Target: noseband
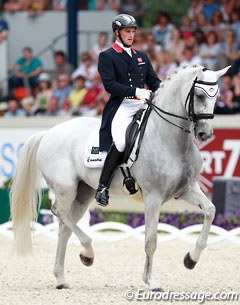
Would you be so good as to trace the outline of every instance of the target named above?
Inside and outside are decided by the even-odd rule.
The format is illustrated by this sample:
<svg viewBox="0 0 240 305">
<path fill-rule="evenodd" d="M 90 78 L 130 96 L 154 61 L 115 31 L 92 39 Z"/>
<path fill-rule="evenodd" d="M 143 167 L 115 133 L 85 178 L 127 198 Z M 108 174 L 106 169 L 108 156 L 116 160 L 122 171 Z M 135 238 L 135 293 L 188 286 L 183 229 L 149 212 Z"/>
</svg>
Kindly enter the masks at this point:
<svg viewBox="0 0 240 305">
<path fill-rule="evenodd" d="M 203 114 L 199 113 L 195 113 L 194 108 L 194 93 L 195 85 L 198 84 L 202 85 L 213 86 L 217 85 L 217 82 L 209 82 L 198 80 L 197 77 L 196 77 L 187 96 L 185 103 L 185 107 L 187 110 L 187 103 L 188 105 L 188 117 L 186 117 L 174 114 L 166 111 L 157 106 L 153 103 L 152 102 L 154 96 L 152 96 L 151 100 L 146 102 L 152 111 L 153 109 L 157 115 L 169 123 L 175 126 L 188 133 L 191 133 L 191 130 L 185 128 L 181 126 L 176 124 L 164 117 L 161 113 L 174 117 L 184 120 L 193 122 L 195 126 L 197 122 L 197 121 L 205 119 L 212 119 L 214 118 L 214 114 L 209 113 Z M 202 89 L 207 93 L 204 89 L 200 87 Z"/>
</svg>

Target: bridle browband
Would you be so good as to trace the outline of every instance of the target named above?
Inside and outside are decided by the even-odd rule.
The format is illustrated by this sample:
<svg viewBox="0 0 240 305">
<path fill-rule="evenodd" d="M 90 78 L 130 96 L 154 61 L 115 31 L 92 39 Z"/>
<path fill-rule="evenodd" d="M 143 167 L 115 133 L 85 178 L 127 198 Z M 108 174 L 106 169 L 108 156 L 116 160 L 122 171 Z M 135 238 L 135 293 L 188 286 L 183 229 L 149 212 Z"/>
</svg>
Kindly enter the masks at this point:
<svg viewBox="0 0 240 305">
<path fill-rule="evenodd" d="M 153 98 L 152 96 L 151 100 L 147 101 L 148 106 L 153 110 L 154 110 L 156 114 L 167 122 L 173 125 L 174 126 L 179 128 L 184 131 L 191 134 L 191 130 L 185 128 L 179 125 L 174 123 L 163 116 L 162 115 L 161 113 L 187 121 L 192 121 L 195 125 L 199 120 L 208 119 L 212 119 L 214 118 L 214 114 L 209 113 L 203 114 L 194 112 L 194 93 L 195 85 L 198 84 L 210 86 L 214 86 L 217 85 L 217 82 L 209 82 L 198 80 L 197 77 L 196 77 L 187 96 L 185 103 L 185 107 L 187 110 L 187 103 L 188 105 L 188 117 L 186 117 L 171 113 L 164 110 L 157 106 L 152 102 Z"/>
</svg>

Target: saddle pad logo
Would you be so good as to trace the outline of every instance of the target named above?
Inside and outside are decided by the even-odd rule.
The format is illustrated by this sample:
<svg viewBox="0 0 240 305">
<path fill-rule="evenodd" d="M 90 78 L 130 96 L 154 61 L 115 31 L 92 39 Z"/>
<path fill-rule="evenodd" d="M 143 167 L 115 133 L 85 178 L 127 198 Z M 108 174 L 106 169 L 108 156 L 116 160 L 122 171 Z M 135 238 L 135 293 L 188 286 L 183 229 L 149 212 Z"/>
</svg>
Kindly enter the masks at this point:
<svg viewBox="0 0 240 305">
<path fill-rule="evenodd" d="M 99 147 L 95 147 L 93 146 L 91 150 L 91 154 L 99 154 Z"/>
</svg>

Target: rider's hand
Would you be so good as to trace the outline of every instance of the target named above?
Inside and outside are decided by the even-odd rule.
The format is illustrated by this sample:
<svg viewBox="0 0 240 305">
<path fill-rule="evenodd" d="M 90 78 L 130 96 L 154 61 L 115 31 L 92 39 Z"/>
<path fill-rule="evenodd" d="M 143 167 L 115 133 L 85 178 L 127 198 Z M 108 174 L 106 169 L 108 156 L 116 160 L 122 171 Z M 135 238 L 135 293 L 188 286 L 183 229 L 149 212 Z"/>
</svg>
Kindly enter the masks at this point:
<svg viewBox="0 0 240 305">
<path fill-rule="evenodd" d="M 153 91 L 145 89 L 137 88 L 136 87 L 136 91 L 135 93 L 136 97 L 145 102 L 149 100 L 151 96 L 152 92 Z"/>
</svg>

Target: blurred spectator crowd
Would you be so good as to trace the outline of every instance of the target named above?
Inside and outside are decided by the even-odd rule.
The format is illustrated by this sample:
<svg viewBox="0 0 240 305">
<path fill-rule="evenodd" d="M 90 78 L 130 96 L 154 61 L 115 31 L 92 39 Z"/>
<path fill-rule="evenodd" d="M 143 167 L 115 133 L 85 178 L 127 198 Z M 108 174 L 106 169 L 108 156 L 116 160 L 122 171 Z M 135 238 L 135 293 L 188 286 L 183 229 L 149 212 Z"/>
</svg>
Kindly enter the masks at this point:
<svg viewBox="0 0 240 305">
<path fill-rule="evenodd" d="M 219 70 L 231 64 L 230 72 L 223 77 L 220 86 L 220 95 L 214 112 L 218 114 L 232 114 L 240 112 L 240 0 L 224 0 L 220 1 L 208 0 L 193 0 L 189 2 L 189 7 L 179 24 L 174 23 L 169 13 L 161 11 L 151 29 L 138 28 L 135 38 L 134 48 L 147 53 L 158 76 L 162 81 L 178 66 L 198 64 L 212 70 Z M 98 53 L 111 46 L 112 42 L 107 33 L 101 32 L 98 36 L 98 41 L 90 49 L 80 55 L 80 65 L 75 69 L 68 61 L 66 54 L 61 50 L 55 51 L 54 55 L 55 71 L 48 71 L 47 67 L 43 67 L 41 59 L 36 57 L 32 48 L 27 46 L 23 48 L 22 52 L 12 69 L 9 79 L 9 95 L 0 104 L 0 116 L 28 116 L 67 115 L 100 115 L 108 99 L 109 95 L 103 88 L 97 69 Z M 90 0 L 81 2 L 80 9 L 99 10 L 111 9 L 121 13 L 127 13 L 133 15 L 141 26 L 144 15 L 144 7 L 139 0 Z M 41 14 L 47 9 L 62 11 L 66 10 L 66 1 L 58 0 L 24 0 L 20 1 L 10 0 L 2 3 L 2 10 L 13 13 L 20 10 L 27 10 L 30 17 L 36 14 Z M 0 39 L 7 39 L 8 25 L 4 20 L 0 18 Z"/>
</svg>

